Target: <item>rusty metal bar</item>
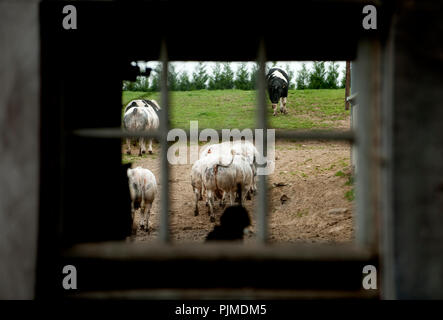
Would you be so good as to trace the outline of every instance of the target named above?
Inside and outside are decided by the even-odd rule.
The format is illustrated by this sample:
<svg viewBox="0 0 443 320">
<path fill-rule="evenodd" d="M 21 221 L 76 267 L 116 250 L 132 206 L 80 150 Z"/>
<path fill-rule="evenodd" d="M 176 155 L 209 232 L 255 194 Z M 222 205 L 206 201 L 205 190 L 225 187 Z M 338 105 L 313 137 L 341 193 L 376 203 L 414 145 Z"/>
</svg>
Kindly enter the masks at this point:
<svg viewBox="0 0 443 320">
<path fill-rule="evenodd" d="M 282 300 L 333 299 L 379 299 L 379 295 L 377 290 L 316 290 L 299 290 L 242 288 L 238 289 L 226 288 L 205 288 L 201 289 L 183 288 L 161 288 L 159 289 L 142 289 L 102 291 L 91 291 L 67 293 L 65 298 L 72 299 L 96 299 L 100 300 L 107 299 L 117 299 L 122 300 L 126 299 L 137 300 L 199 300 L 203 299 L 218 300 L 232 299 L 239 300 L 254 300 L 258 299 L 265 300 L 272 300 L 277 299 Z"/>
<path fill-rule="evenodd" d="M 345 85 L 345 110 L 349 110 L 350 107 L 348 98 L 350 93 L 350 61 L 346 61 L 346 71 L 345 78 L 346 78 Z"/>
<path fill-rule="evenodd" d="M 154 138 L 160 140 L 162 133 L 161 131 L 139 132 L 130 132 L 125 130 L 121 128 L 86 128 L 82 129 L 78 129 L 73 131 L 74 135 L 82 137 L 95 138 L 131 138 L 135 137 Z"/>
<path fill-rule="evenodd" d="M 359 57 L 353 65 L 353 75 L 355 74 L 355 91 L 358 92 L 358 106 L 353 117 L 357 138 L 359 143 L 356 146 L 355 173 L 356 179 L 355 187 L 356 191 L 356 217 L 355 221 L 356 229 L 356 239 L 358 244 L 364 246 L 371 246 L 375 245 L 375 212 L 377 204 L 374 200 L 377 173 L 375 169 L 376 157 L 376 145 L 377 125 L 374 116 L 378 103 L 378 97 L 379 93 L 378 86 L 378 72 L 379 64 L 377 52 L 374 41 L 368 40 L 359 42 Z"/>
<path fill-rule="evenodd" d="M 308 140 L 339 140 L 355 142 L 355 133 L 351 130 L 341 131 L 343 130 L 311 130 L 307 131 L 299 130 L 275 129 L 275 135 L 276 139 L 285 139 Z M 160 140 L 164 133 L 163 131 L 141 132 L 136 132 L 132 133 L 120 128 L 87 128 L 83 129 L 79 129 L 72 132 L 74 135 L 83 137 L 104 138 L 124 138 L 137 137 L 154 138 Z M 221 138 L 222 135 L 222 130 L 215 130 Z M 190 130 L 184 130 L 187 136 L 190 137 Z M 199 136 L 200 134 L 201 130 L 199 130 Z"/>
<path fill-rule="evenodd" d="M 368 261 L 377 257 L 376 251 L 366 247 L 360 247 L 352 243 L 327 244 L 293 243 L 282 243 L 269 246 L 263 246 L 257 243 L 238 243 L 229 241 L 213 243 L 195 243 L 179 244 L 172 246 L 168 244 L 139 242 L 131 243 L 119 241 L 109 241 L 107 242 L 77 244 L 63 251 L 63 258 L 74 258 L 122 261 L 133 261 L 146 260 L 150 261 L 183 260 L 210 261 L 218 261 L 222 259 L 235 260 L 249 258 L 247 259 L 281 261 L 291 260 L 304 261 L 318 260 L 327 261 L 338 261 L 342 262 L 359 260 L 360 261 Z"/>
<path fill-rule="evenodd" d="M 344 141 L 355 142 L 355 133 L 350 130 L 343 131 L 335 130 L 312 130 L 308 131 L 292 130 L 275 130 L 275 135 L 276 139 L 283 139 L 306 140 L 340 140 Z"/>
<path fill-rule="evenodd" d="M 167 152 L 168 146 L 167 137 L 169 129 L 169 98 L 167 78 L 168 72 L 168 60 L 166 42 L 163 40 L 161 48 L 160 57 L 162 64 L 161 79 L 160 77 L 161 87 L 161 109 L 159 113 L 160 117 L 160 127 L 159 129 L 161 134 L 160 141 L 161 151 L 160 149 L 161 157 L 161 169 L 160 178 L 161 184 L 160 188 L 161 192 L 160 197 L 161 202 L 160 219 L 160 226 L 159 235 L 160 241 L 167 243 L 170 239 L 169 228 L 169 164 L 167 158 Z"/>
<path fill-rule="evenodd" d="M 263 150 L 257 150 L 264 155 L 267 149 L 267 123 L 266 96 L 265 92 L 266 88 L 265 70 L 266 62 L 266 57 L 264 40 L 262 39 L 259 46 L 258 53 L 258 61 L 259 68 L 257 74 L 257 108 L 256 114 L 257 118 L 256 123 L 258 129 L 263 129 Z M 266 175 L 258 175 L 258 194 L 256 216 L 257 214 L 257 240 L 261 243 L 266 243 L 268 238 L 268 222 L 267 218 L 268 210 L 268 204 L 267 179 Z"/>
</svg>

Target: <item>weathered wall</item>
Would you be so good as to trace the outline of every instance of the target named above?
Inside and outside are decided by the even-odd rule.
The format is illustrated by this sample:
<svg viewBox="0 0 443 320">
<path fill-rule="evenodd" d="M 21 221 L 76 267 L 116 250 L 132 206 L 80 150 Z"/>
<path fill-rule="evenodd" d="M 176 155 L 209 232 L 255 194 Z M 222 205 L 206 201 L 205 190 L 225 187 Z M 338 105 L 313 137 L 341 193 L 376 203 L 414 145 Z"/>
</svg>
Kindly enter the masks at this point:
<svg viewBox="0 0 443 320">
<path fill-rule="evenodd" d="M 0 1 L 0 191 L 0 299 L 29 299 L 34 297 L 38 205 L 39 139 L 39 39 L 38 6 L 37 1 L 11 1 Z"/>
<path fill-rule="evenodd" d="M 443 103 L 443 35 L 442 5 L 436 1 L 407 1 L 396 13 L 387 48 L 387 71 L 384 76 L 386 90 L 389 94 L 385 94 L 385 119 L 392 117 L 392 127 L 390 123 L 387 133 L 391 136 L 385 137 L 386 154 L 391 156 L 385 181 L 387 185 L 385 202 L 386 214 L 384 218 L 384 242 L 383 252 L 386 269 L 384 273 L 385 279 L 385 298 L 416 299 L 443 299 Z"/>
</svg>

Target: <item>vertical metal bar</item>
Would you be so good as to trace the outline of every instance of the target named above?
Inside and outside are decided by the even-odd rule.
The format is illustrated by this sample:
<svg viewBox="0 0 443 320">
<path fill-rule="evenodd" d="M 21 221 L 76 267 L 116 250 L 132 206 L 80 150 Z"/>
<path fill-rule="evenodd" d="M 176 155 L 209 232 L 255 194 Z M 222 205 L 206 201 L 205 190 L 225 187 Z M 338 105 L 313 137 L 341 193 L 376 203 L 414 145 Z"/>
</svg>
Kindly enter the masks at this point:
<svg viewBox="0 0 443 320">
<path fill-rule="evenodd" d="M 352 172 L 354 175 L 357 161 L 357 153 L 355 144 L 351 144 L 351 153 L 350 160 Z M 355 84 L 355 75 L 353 63 L 350 63 L 350 95 L 352 95 L 356 93 Z M 356 109 L 357 105 L 351 103 L 350 108 L 350 126 L 351 130 L 355 130 L 355 118 L 357 110 Z"/>
<path fill-rule="evenodd" d="M 169 128 L 169 100 L 167 79 L 168 71 L 168 62 L 166 42 L 163 40 L 161 45 L 160 58 L 162 64 L 162 68 L 160 80 L 161 96 L 160 129 L 161 165 L 161 204 L 160 227 L 159 233 L 160 241 L 165 242 L 169 242 L 170 238 L 169 229 L 169 166 L 167 158 L 167 151 L 168 145 L 167 140 L 167 136 Z"/>
<path fill-rule="evenodd" d="M 380 210 L 382 214 L 381 219 L 380 237 L 379 250 L 382 253 L 380 261 L 381 269 L 381 299 L 396 299 L 397 295 L 395 283 L 396 271 L 394 257 L 394 239 L 393 235 L 394 223 L 393 217 L 394 209 L 393 201 L 394 197 L 393 192 L 393 131 L 393 123 L 394 117 L 393 110 L 394 64 L 393 32 L 392 31 L 383 52 L 382 59 L 383 74 L 382 72 L 382 119 L 381 124 L 382 128 L 381 151 L 384 164 L 381 169 L 380 193 L 381 197 L 381 206 Z"/>
<path fill-rule="evenodd" d="M 263 156 L 267 149 L 267 121 L 266 98 L 265 89 L 266 91 L 265 67 L 266 63 L 264 39 L 260 41 L 258 53 L 258 64 L 259 66 L 257 76 L 257 112 L 256 127 L 259 129 L 263 129 Z M 266 175 L 258 175 L 258 187 L 257 216 L 257 240 L 261 243 L 266 243 L 268 238 L 267 212 L 268 207 L 267 190 L 267 182 Z"/>
<path fill-rule="evenodd" d="M 346 61 L 346 72 L 345 76 L 346 80 L 345 83 L 345 110 L 349 110 L 350 106 L 350 104 L 347 100 L 350 94 L 350 61 Z"/>
<path fill-rule="evenodd" d="M 358 244 L 367 247 L 373 247 L 375 239 L 375 215 L 377 204 L 375 200 L 377 184 L 377 173 L 374 168 L 377 161 L 376 139 L 378 127 L 374 118 L 378 103 L 378 75 L 379 67 L 373 40 L 361 40 L 359 44 L 357 61 L 353 64 L 354 70 L 356 90 L 358 93 L 358 102 L 357 111 L 354 115 L 354 120 L 356 123 L 357 144 L 356 145 L 357 155 L 355 173 L 356 171 L 356 181 L 355 185 L 356 191 L 356 239 Z"/>
</svg>

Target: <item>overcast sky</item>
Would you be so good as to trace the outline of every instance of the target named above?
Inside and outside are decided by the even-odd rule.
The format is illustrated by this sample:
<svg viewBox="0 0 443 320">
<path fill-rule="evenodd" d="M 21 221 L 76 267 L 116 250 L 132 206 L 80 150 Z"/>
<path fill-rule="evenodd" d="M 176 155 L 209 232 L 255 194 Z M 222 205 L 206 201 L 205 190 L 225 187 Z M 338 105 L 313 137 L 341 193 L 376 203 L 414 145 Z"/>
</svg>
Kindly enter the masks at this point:
<svg viewBox="0 0 443 320">
<path fill-rule="evenodd" d="M 283 68 L 281 69 L 286 69 L 287 64 L 291 70 L 295 72 L 295 77 L 302 66 L 302 63 L 306 63 L 306 65 L 309 70 L 312 68 L 313 62 L 311 61 L 285 61 L 281 62 L 277 61 L 277 66 Z M 177 61 L 175 62 L 171 62 L 172 65 L 174 65 L 176 71 L 179 73 L 186 71 L 191 79 L 192 73 L 199 62 L 189 62 Z M 151 61 L 147 63 L 142 62 L 138 62 L 138 65 L 141 67 L 147 66 L 153 69 L 159 62 L 157 61 Z M 336 62 L 339 66 L 339 81 L 341 80 L 344 67 L 345 69 L 345 61 L 338 61 Z M 205 62 L 206 66 L 207 66 L 206 70 L 210 75 L 215 65 L 215 62 Z M 241 62 L 232 62 L 231 67 L 235 73 Z M 254 62 L 246 62 L 249 71 L 251 71 Z M 269 62 L 268 65 L 271 66 L 273 62 Z"/>
</svg>

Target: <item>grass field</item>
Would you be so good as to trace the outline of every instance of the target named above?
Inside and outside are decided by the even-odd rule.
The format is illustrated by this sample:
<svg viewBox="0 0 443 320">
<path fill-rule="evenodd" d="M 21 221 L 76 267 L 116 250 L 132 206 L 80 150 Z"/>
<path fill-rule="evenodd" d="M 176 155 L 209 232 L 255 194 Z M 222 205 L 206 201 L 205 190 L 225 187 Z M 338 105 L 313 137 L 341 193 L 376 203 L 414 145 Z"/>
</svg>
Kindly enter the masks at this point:
<svg viewBox="0 0 443 320">
<path fill-rule="evenodd" d="M 275 171 L 268 176 L 268 194 L 269 238 L 271 242 L 352 242 L 354 232 L 353 215 L 354 186 L 350 164 L 350 147 L 347 142 L 331 141 L 307 141 L 277 140 L 275 147 Z M 203 90 L 184 92 L 170 92 L 171 108 L 171 127 L 189 129 L 189 120 L 199 120 L 199 129 L 210 128 L 218 129 L 255 128 L 255 91 L 226 90 L 214 91 Z M 287 129 L 349 129 L 349 112 L 344 109 L 344 89 L 332 90 L 293 90 L 288 93 L 288 115 L 272 116 L 272 109 L 269 100 L 267 108 L 270 127 Z M 204 201 L 200 201 L 197 205 L 202 214 L 194 216 L 195 207 L 193 190 L 190 182 L 191 163 L 170 166 L 170 194 L 171 240 L 177 242 L 203 242 L 207 233 L 214 227 L 209 221 Z M 124 153 L 126 147 L 122 147 L 122 163 L 131 163 L 132 167 L 140 166 L 151 170 L 161 182 L 161 160 L 159 143 L 153 142 L 153 154 L 137 155 L 139 151 L 138 146 L 131 146 L 131 156 Z M 160 199 L 156 197 L 152 209 L 150 232 L 137 231 L 135 241 L 155 241 L 159 235 L 160 217 Z M 130 100 L 139 98 L 154 99 L 160 102 L 159 93 L 135 92 L 123 92 L 122 106 L 126 106 Z M 252 216 L 252 233 L 245 241 L 253 242 L 255 231 L 254 213 L 258 204 L 255 197 L 250 201 L 246 201 L 245 206 Z M 216 220 L 222 213 L 223 209 L 216 205 Z"/>
<path fill-rule="evenodd" d="M 227 128 L 253 128 L 255 123 L 255 106 L 256 91 L 230 90 L 200 90 L 198 91 L 171 92 L 170 98 L 171 108 L 170 115 L 172 128 L 180 128 L 189 129 L 189 120 L 199 120 L 199 129 L 208 128 L 220 129 Z M 344 110 L 344 89 L 321 89 L 317 90 L 289 90 L 288 105 L 289 114 L 284 117 L 281 113 L 276 117 L 272 117 L 272 108 L 268 100 L 268 115 L 270 127 L 288 129 L 326 129 L 343 127 L 343 122 L 349 118 L 349 111 Z M 140 92 L 124 91 L 122 98 L 123 109 L 130 100 L 141 98 L 146 99 L 156 99 L 160 104 L 160 97 L 158 92 Z"/>
</svg>

